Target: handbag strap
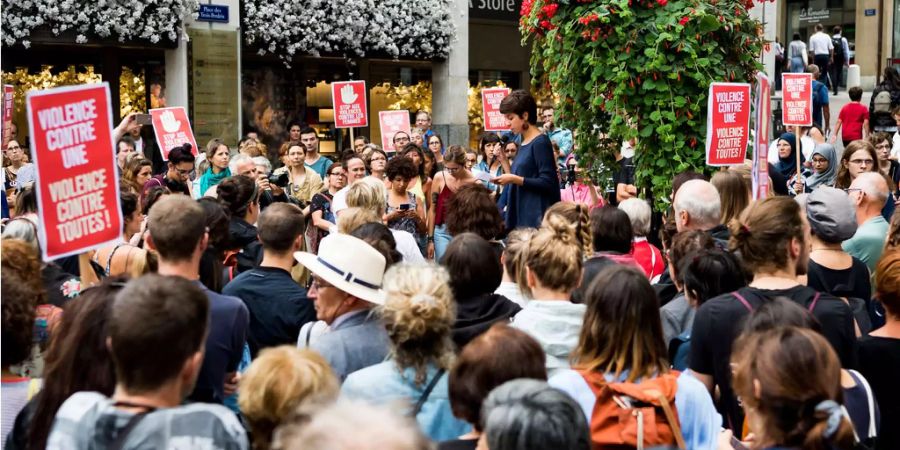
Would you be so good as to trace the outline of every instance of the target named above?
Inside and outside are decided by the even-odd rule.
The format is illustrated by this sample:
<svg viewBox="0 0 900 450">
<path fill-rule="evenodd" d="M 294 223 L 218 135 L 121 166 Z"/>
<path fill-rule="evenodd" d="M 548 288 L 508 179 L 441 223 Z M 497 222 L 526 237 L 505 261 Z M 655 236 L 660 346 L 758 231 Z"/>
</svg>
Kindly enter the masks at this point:
<svg viewBox="0 0 900 450">
<path fill-rule="evenodd" d="M 686 450 L 686 446 L 679 421 L 672 409 L 665 395 L 660 394 L 658 398 L 661 406 L 668 422 L 672 430 L 678 448 L 682 450 Z"/>
<path fill-rule="evenodd" d="M 848 371 L 855 382 L 863 388 L 866 394 L 867 398 L 869 413 L 869 426 L 865 438 L 877 437 L 877 433 L 875 407 L 875 400 L 870 385 L 863 375 L 852 369 L 848 369 Z"/>
<path fill-rule="evenodd" d="M 731 294 L 740 301 L 746 308 L 749 312 L 753 312 L 753 308 L 751 304 L 737 291 L 736 291 Z"/>
<path fill-rule="evenodd" d="M 413 418 L 416 417 L 421 410 L 434 388 L 440 379 L 445 373 L 445 369 L 441 368 L 438 371 L 426 387 L 422 394 L 415 405 L 411 415 Z"/>
<path fill-rule="evenodd" d="M 145 409 L 145 411 L 132 416 L 126 424 L 124 428 L 120 430 L 116 437 L 107 449 L 110 450 L 119 450 L 123 449 L 128 437 L 135 427 L 149 414 L 155 411 L 155 407 L 119 401 L 112 404 L 115 406 L 140 407 Z"/>
</svg>

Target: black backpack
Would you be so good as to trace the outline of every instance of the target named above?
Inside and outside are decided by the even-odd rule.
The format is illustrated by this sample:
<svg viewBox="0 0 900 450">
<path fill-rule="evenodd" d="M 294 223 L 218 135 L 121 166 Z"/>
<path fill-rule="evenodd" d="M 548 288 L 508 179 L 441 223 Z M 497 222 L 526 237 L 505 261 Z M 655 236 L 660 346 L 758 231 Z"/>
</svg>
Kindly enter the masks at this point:
<svg viewBox="0 0 900 450">
<path fill-rule="evenodd" d="M 834 47 L 834 58 L 835 64 L 844 62 L 844 56 L 845 58 L 843 44 L 843 39 L 842 35 L 837 37 L 832 37 L 832 43 Z"/>
</svg>

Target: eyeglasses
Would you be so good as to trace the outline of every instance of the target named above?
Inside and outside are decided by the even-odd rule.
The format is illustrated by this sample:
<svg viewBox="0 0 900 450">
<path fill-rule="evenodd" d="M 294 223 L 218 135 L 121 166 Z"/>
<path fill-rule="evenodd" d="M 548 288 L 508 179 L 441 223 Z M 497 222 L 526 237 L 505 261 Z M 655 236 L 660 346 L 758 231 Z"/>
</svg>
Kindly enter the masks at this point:
<svg viewBox="0 0 900 450">
<path fill-rule="evenodd" d="M 185 169 L 187 170 L 178 169 L 176 166 L 175 171 L 176 169 L 177 173 L 183 176 L 190 176 L 194 173 L 194 169 Z"/>
<path fill-rule="evenodd" d="M 317 289 L 319 289 L 334 288 L 335 286 L 329 283 L 320 277 L 313 274 L 312 279 L 312 285 L 316 286 Z"/>
<path fill-rule="evenodd" d="M 856 165 L 871 165 L 875 162 L 871 159 L 853 159 L 855 160 L 850 160 L 849 162 Z"/>
<path fill-rule="evenodd" d="M 855 192 L 859 192 L 864 195 L 865 195 L 865 191 L 864 191 L 860 188 L 845 188 L 847 189 L 843 189 L 848 195 Z"/>
<path fill-rule="evenodd" d="M 343 177 L 344 175 L 344 173 L 340 172 L 332 172 L 332 173 L 328 175 L 332 176 Z"/>
</svg>

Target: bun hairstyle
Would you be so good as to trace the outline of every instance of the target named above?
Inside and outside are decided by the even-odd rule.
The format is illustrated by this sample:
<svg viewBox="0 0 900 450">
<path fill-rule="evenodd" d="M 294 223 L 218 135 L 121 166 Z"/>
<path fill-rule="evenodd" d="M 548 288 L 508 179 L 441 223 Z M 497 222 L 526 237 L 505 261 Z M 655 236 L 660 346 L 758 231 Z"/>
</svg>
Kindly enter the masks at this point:
<svg viewBox="0 0 900 450">
<path fill-rule="evenodd" d="M 556 214 L 550 214 L 545 217 L 542 227 L 531 239 L 525 259 L 525 265 L 545 288 L 560 292 L 570 292 L 577 287 L 582 273 L 583 261 L 583 248 L 576 236 L 576 227 L 561 216 Z"/>
<path fill-rule="evenodd" d="M 385 257 L 386 261 L 386 268 L 390 268 L 393 264 L 401 262 L 404 259 L 396 248 L 396 241 L 390 229 L 382 223 L 378 222 L 368 222 L 356 228 L 349 234 L 366 242 Z"/>
<path fill-rule="evenodd" d="M 576 237 L 581 245 L 584 256 L 593 254 L 593 241 L 591 232 L 590 209 L 588 206 L 582 204 L 569 202 L 557 202 L 546 210 L 543 220 L 543 224 L 546 224 L 547 218 L 551 215 L 556 215 L 562 218 L 571 224 L 575 225 Z"/>
<path fill-rule="evenodd" d="M 804 450 L 847 449 L 852 448 L 854 441 L 853 427 L 840 408 L 842 399 L 841 366 L 837 356 L 825 338 L 815 331 L 796 327 L 778 327 L 767 331 L 752 333 L 737 340 L 731 360 L 734 371 L 734 389 L 746 408 L 752 408 L 759 416 L 759 429 L 754 431 L 760 441 Z"/>
<path fill-rule="evenodd" d="M 467 150 L 463 147 L 458 145 L 450 145 L 447 149 L 444 155 L 444 160 L 457 164 L 464 167 L 466 160 L 466 154 Z"/>
<path fill-rule="evenodd" d="M 217 197 L 224 207 L 232 217 L 237 217 L 242 218 L 246 216 L 250 205 L 258 201 L 258 189 L 255 181 L 248 177 L 241 175 L 236 175 L 225 179 L 217 185 Z"/>
<path fill-rule="evenodd" d="M 196 160 L 192 152 L 192 144 L 186 143 L 181 146 L 175 147 L 171 149 L 168 156 L 168 160 L 170 164 L 176 165 L 183 162 L 188 162 L 192 163 Z"/>
<path fill-rule="evenodd" d="M 392 357 L 401 368 L 411 367 L 415 369 L 415 383 L 420 385 L 426 381 L 428 363 L 434 363 L 440 368 L 449 369 L 454 359 L 454 345 L 451 339 L 451 332 L 456 316 L 454 301 L 449 283 L 450 277 L 446 270 L 432 263 L 415 265 L 402 263 L 391 267 L 385 274 L 383 287 L 386 293 L 386 301 L 378 310 L 392 343 Z"/>
<path fill-rule="evenodd" d="M 732 221 L 730 225 L 731 238 L 729 245 L 732 252 L 739 253 L 745 265 L 753 272 L 757 272 L 761 269 L 776 269 L 786 267 L 788 259 L 787 246 L 794 237 L 804 243 L 803 225 L 800 206 L 795 200 L 789 197 L 771 197 L 753 203 L 742 213 L 740 218 Z"/>
</svg>

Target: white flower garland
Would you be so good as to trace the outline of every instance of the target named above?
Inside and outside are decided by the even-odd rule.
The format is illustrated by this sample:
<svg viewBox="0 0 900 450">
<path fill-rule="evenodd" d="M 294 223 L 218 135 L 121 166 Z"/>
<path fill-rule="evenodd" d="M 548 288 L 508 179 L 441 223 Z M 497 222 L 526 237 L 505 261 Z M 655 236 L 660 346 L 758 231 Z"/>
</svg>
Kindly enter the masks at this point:
<svg viewBox="0 0 900 450">
<path fill-rule="evenodd" d="M 260 55 L 271 53 L 277 55 L 287 66 L 296 53 L 319 56 L 323 53 L 340 53 L 362 57 L 372 53 L 398 57 L 421 59 L 446 58 L 449 53 L 449 46 L 456 32 L 451 19 L 451 0 L 245 0 L 243 12 L 243 30 L 246 44 L 257 47 Z"/>
<path fill-rule="evenodd" d="M 198 6 L 198 0 L 145 0 L 137 1 L 111 0 L 3 0 L 2 28 L 3 44 L 9 46 L 19 43 L 29 49 L 31 31 L 45 25 L 55 36 L 70 29 L 77 32 L 75 42 L 81 44 L 88 42 L 89 37 L 115 38 L 120 42 L 135 40 L 146 40 L 154 44 L 165 38 L 174 43 L 183 32 L 182 20 L 196 13 Z"/>
</svg>

